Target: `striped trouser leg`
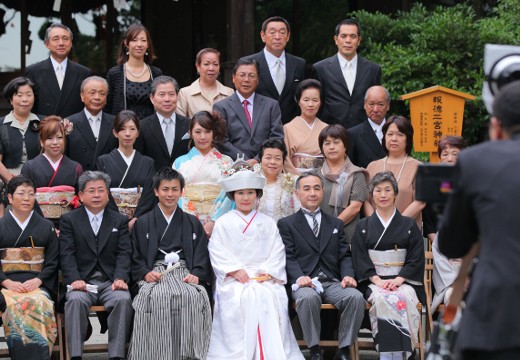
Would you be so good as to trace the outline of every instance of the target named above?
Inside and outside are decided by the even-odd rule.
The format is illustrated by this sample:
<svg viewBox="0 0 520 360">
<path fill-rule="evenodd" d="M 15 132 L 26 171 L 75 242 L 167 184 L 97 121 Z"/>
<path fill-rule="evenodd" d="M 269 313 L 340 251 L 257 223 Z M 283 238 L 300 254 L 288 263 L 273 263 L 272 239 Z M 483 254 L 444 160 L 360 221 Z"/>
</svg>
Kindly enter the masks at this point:
<svg viewBox="0 0 520 360">
<path fill-rule="evenodd" d="M 320 339 L 321 323 L 320 314 L 322 301 L 320 295 L 313 289 L 309 287 L 302 287 L 291 294 L 296 304 L 296 310 L 302 329 L 304 340 L 309 348 L 319 344 Z"/>
</svg>

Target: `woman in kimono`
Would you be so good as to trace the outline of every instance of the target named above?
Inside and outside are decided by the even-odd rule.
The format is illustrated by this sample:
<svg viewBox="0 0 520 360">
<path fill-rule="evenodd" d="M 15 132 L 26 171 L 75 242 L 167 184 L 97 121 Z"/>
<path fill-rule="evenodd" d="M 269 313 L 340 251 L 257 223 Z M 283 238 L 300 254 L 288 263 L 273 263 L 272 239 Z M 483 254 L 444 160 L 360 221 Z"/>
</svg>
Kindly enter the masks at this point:
<svg viewBox="0 0 520 360">
<path fill-rule="evenodd" d="M 348 137 L 346 129 L 342 126 L 337 124 L 328 126 L 321 131 L 318 138 L 319 146 L 325 158 L 323 166 L 316 170 L 316 174 L 322 178 L 323 182 L 324 197 L 320 207 L 321 211 L 338 218 L 343 221 L 348 244 L 350 245 L 356 225 L 360 218 L 360 211 L 364 202 L 368 196 L 367 184 L 368 180 L 368 175 L 365 169 L 355 166 L 350 160 L 348 156 Z"/>
<path fill-rule="evenodd" d="M 119 143 L 118 148 L 113 150 L 108 154 L 98 157 L 97 162 L 97 169 L 106 173 L 110 176 L 113 189 L 132 189 L 137 188 L 142 194 L 137 205 L 131 225 L 135 224 L 135 218 L 149 211 L 155 203 L 152 186 L 152 178 L 155 172 L 154 164 L 154 160 L 149 157 L 143 155 L 134 149 L 134 145 L 136 140 L 139 135 L 139 121 L 135 113 L 129 110 L 123 110 L 117 114 L 114 120 L 114 125 L 113 134 L 117 138 Z"/>
<path fill-rule="evenodd" d="M 222 187 L 217 183 L 221 176 L 222 170 L 231 166 L 232 161 L 230 157 L 219 152 L 215 147 L 223 141 L 226 134 L 226 123 L 220 114 L 201 111 L 194 115 L 190 122 L 189 128 L 190 142 L 194 145 L 187 154 L 177 158 L 173 164 L 173 168 L 180 172 L 185 179 L 186 183 L 185 193 L 179 201 L 179 205 L 184 211 L 196 216 L 202 223 L 208 235 L 211 233 L 214 223 L 210 220 L 220 205 L 220 201 L 217 200 Z"/>
<path fill-rule="evenodd" d="M 20 360 L 49 359 L 57 334 L 57 327 L 54 312 L 54 303 L 52 299 L 56 299 L 59 250 L 57 237 L 52 223 L 34 212 L 35 196 L 36 189 L 32 181 L 22 174 L 13 178 L 7 185 L 8 199 L 12 209 L 0 221 L 0 248 L 2 248 L 2 265 L 0 271 L 0 282 L 1 286 L 0 301 L 4 330 L 11 359 Z"/>
<path fill-rule="evenodd" d="M 388 171 L 392 172 L 397 181 L 399 188 L 399 194 L 396 199 L 396 207 L 404 216 L 408 216 L 414 218 L 419 228 L 422 228 L 422 213 L 425 203 L 415 199 L 415 178 L 418 166 L 421 162 L 411 157 L 413 142 L 413 138 L 414 130 L 411 123 L 405 116 L 393 115 L 388 118 L 383 128 L 383 137 L 382 146 L 384 151 L 387 155 L 385 158 L 371 162 L 366 168 L 371 179 L 376 173 Z M 370 216 L 374 210 L 372 202 L 366 201 L 364 207 L 365 215 Z"/>
<path fill-rule="evenodd" d="M 290 162 L 298 171 L 302 172 L 311 171 L 320 167 L 323 163 L 324 159 L 318 144 L 318 137 L 320 132 L 328 125 L 317 118 L 317 114 L 320 108 L 321 102 L 321 94 L 322 88 L 320 82 L 314 79 L 306 79 L 297 86 L 295 93 L 295 98 L 301 110 L 301 115 L 296 117 L 291 121 L 284 125 L 284 136 Z"/>
<path fill-rule="evenodd" d="M 216 287 L 213 325 L 208 360 L 234 359 L 238 360 L 275 359 L 279 360 L 303 358 L 295 339 L 288 316 L 288 299 L 284 285 L 287 281 L 285 267 L 285 248 L 274 220 L 253 208 L 257 199 L 261 196 L 265 181 L 264 177 L 256 171 L 251 171 L 249 164 L 242 162 L 233 168 L 233 174 L 221 182 L 224 190 L 236 202 L 236 209 L 225 214 L 217 220 L 208 249 L 211 261 L 216 277 Z"/>
<path fill-rule="evenodd" d="M 4 97 L 12 105 L 13 109 L 10 113 L 0 119 L 0 190 L 13 177 L 19 174 L 23 165 L 29 160 L 37 156 L 40 152 L 40 143 L 38 133 L 38 126 L 40 119 L 37 115 L 31 112 L 35 100 L 34 83 L 29 79 L 25 77 L 17 77 L 10 81 L 4 88 Z M 4 205 L 8 200 L 2 196 L 0 200 L 0 218 L 4 213 Z"/>
<path fill-rule="evenodd" d="M 153 179 L 154 192 L 160 202 L 151 211 L 138 218 L 132 233 L 133 251 L 132 276 L 138 287 L 138 292 L 132 304 L 135 309 L 133 331 L 128 356 L 128 360 L 151 360 L 206 359 L 211 331 L 211 308 L 208 295 L 204 285 L 208 287 L 213 278 L 208 253 L 208 241 L 201 223 L 193 216 L 182 211 L 177 202 L 184 188 L 184 179 L 180 173 L 173 169 L 166 167 L 157 172 Z"/>
<path fill-rule="evenodd" d="M 422 235 L 413 219 L 401 215 L 394 204 L 399 191 L 396 179 L 391 172 L 383 172 L 375 175 L 371 181 L 369 191 L 376 209 L 370 217 L 361 219 L 356 227 L 352 243 L 352 257 L 359 289 L 372 306 L 369 315 L 374 341 L 381 360 L 397 360 L 408 359 L 417 340 L 421 315 L 417 309 L 417 303 L 426 304 L 423 282 L 424 268 L 424 245 Z"/>
</svg>

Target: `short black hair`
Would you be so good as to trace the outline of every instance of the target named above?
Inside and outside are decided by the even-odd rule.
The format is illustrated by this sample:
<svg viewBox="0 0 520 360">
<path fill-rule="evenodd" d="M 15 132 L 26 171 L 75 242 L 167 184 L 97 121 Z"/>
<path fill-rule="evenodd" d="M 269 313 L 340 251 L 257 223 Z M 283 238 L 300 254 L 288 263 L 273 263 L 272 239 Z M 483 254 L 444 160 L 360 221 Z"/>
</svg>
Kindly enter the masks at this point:
<svg viewBox="0 0 520 360">
<path fill-rule="evenodd" d="M 380 172 L 376 173 L 370 182 L 369 187 L 369 192 L 370 196 L 373 196 L 373 194 L 375 187 L 384 182 L 390 182 L 393 190 L 394 192 L 394 196 L 397 196 L 399 192 L 397 180 L 396 180 L 394 175 L 391 171 L 387 171 L 385 172 Z"/>
<path fill-rule="evenodd" d="M 414 130 L 411 121 L 405 117 L 400 115 L 391 115 L 387 120 L 382 129 L 383 134 L 383 138 L 382 145 L 384 152 L 388 155 L 389 151 L 386 147 L 386 142 L 385 140 L 388 129 L 391 124 L 395 124 L 400 132 L 406 136 L 406 154 L 410 156 L 412 151 L 413 145 L 413 140 Z"/>
<path fill-rule="evenodd" d="M 262 143 L 262 146 L 259 154 L 259 158 L 262 159 L 264 154 L 264 150 L 268 148 L 274 148 L 279 150 L 282 151 L 283 156 L 283 160 L 285 163 L 285 157 L 286 159 L 288 153 L 285 144 L 283 140 L 279 138 L 269 138 Z"/>
<path fill-rule="evenodd" d="M 303 91 L 307 90 L 308 89 L 316 89 L 319 91 L 320 95 L 320 99 L 321 101 L 322 93 L 322 88 L 321 84 L 318 80 L 314 79 L 305 79 L 297 85 L 295 92 L 294 98 L 297 103 L 300 101 Z"/>
<path fill-rule="evenodd" d="M 323 178 L 321 177 L 317 174 L 312 172 L 308 172 L 301 175 L 297 178 L 295 185 L 295 189 L 299 189 L 300 184 L 301 180 L 311 176 L 316 177 L 319 179 L 322 187 L 323 189 L 324 183 Z"/>
<path fill-rule="evenodd" d="M 24 185 L 32 187 L 36 192 L 36 187 L 33 181 L 28 177 L 24 175 L 18 175 L 16 176 L 15 176 L 8 182 L 7 187 L 7 194 L 9 194 L 12 196 L 18 187 Z"/>
<path fill-rule="evenodd" d="M 499 121 L 503 130 L 511 134 L 520 132 L 520 108 L 518 104 L 520 100 L 520 81 L 517 80 L 502 87 L 496 97 L 493 104 L 493 114 Z"/>
<path fill-rule="evenodd" d="M 291 31 L 289 22 L 287 20 L 280 16 L 274 16 L 267 19 L 263 22 L 261 27 L 261 31 L 265 33 L 268 24 L 272 22 L 283 22 L 286 26 L 288 33 L 292 32 Z"/>
<path fill-rule="evenodd" d="M 32 88 L 34 94 L 36 97 L 35 89 L 35 85 L 29 78 L 25 77 L 16 77 L 7 83 L 4 88 L 3 93 L 5 99 L 9 102 L 13 99 L 14 95 L 17 93 L 19 88 L 23 86 L 28 85 Z"/>
<path fill-rule="evenodd" d="M 233 67 L 232 72 L 233 77 L 236 73 L 239 67 L 245 65 L 254 65 L 256 69 L 258 76 L 259 74 L 259 65 L 257 61 L 255 59 L 251 58 L 242 58 L 238 60 L 237 60 Z"/>
<path fill-rule="evenodd" d="M 53 23 L 46 29 L 44 37 L 44 43 L 46 44 L 49 42 L 50 38 L 50 33 L 52 29 L 56 28 L 60 28 L 65 30 L 69 32 L 70 40 L 73 41 L 73 34 L 70 28 L 67 26 L 63 24 L 59 23 Z"/>
<path fill-rule="evenodd" d="M 174 169 L 170 167 L 164 167 L 157 171 L 157 172 L 153 177 L 153 189 L 158 190 L 162 181 L 166 181 L 179 180 L 182 191 L 185 186 L 185 180 L 181 173 Z"/>
<path fill-rule="evenodd" d="M 334 139 L 339 139 L 342 141 L 345 148 L 346 156 L 348 153 L 348 147 L 349 143 L 348 134 L 346 128 L 339 124 L 333 124 L 323 128 L 318 137 L 318 142 L 321 153 L 323 154 L 323 144 L 327 137 L 330 137 Z"/>
<path fill-rule="evenodd" d="M 171 83 L 175 86 L 174 87 L 177 95 L 179 93 L 180 87 L 178 83 L 173 77 L 164 75 L 162 75 L 153 79 L 150 89 L 150 93 L 151 95 L 155 95 L 158 86 L 162 84 L 166 84 Z"/>
<path fill-rule="evenodd" d="M 342 20 L 338 23 L 335 29 L 335 35 L 338 37 L 341 26 L 346 25 L 355 25 L 357 28 L 358 29 L 357 34 L 360 38 L 361 36 L 361 30 L 359 22 L 354 18 L 350 18 Z"/>
</svg>

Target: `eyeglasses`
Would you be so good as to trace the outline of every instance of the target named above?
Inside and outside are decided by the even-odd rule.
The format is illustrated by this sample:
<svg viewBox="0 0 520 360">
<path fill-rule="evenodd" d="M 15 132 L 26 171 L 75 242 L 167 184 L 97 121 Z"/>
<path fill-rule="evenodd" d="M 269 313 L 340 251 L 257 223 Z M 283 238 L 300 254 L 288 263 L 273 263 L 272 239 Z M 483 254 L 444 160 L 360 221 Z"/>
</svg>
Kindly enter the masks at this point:
<svg viewBox="0 0 520 360">
<path fill-rule="evenodd" d="M 19 198 L 25 199 L 26 198 L 33 198 L 35 197 L 35 193 L 33 192 L 15 192 L 13 195 Z"/>
</svg>

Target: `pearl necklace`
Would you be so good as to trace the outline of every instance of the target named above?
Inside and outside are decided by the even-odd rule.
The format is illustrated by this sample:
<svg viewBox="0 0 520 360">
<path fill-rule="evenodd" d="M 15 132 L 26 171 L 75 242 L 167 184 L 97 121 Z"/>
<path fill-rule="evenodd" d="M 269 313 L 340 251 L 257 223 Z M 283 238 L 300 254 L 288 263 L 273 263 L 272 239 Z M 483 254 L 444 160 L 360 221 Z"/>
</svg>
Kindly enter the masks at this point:
<svg viewBox="0 0 520 360">
<path fill-rule="evenodd" d="M 129 65 L 128 67 L 128 62 L 126 62 L 125 65 L 125 71 L 126 71 L 132 75 L 133 77 L 138 78 L 142 77 L 148 69 L 148 66 L 145 64 L 141 73 L 137 74 L 132 71 L 130 67 Z"/>
<path fill-rule="evenodd" d="M 403 171 L 404 167 L 405 166 L 408 155 L 406 155 L 403 162 L 396 180 L 398 183 L 400 179 Z M 384 160 L 384 168 L 383 170 L 385 173 L 386 169 L 387 161 L 388 157 L 385 157 Z"/>
</svg>

